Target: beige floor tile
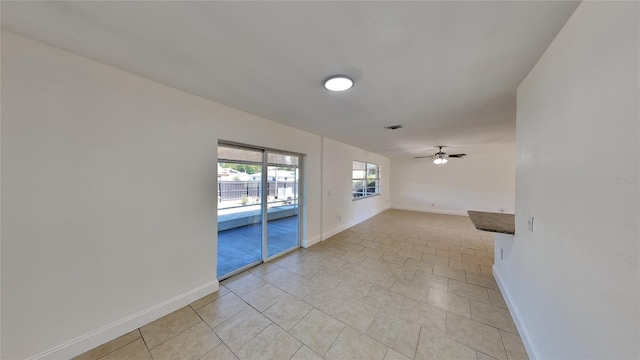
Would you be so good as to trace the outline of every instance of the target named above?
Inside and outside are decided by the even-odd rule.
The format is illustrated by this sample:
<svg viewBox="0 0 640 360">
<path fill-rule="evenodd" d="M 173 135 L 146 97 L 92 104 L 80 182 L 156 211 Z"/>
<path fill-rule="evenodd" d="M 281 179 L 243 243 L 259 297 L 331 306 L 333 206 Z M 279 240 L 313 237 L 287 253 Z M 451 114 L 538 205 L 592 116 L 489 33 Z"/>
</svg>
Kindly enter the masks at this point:
<svg viewBox="0 0 640 360">
<path fill-rule="evenodd" d="M 140 328 L 141 333 L 148 348 L 152 349 L 160 344 L 201 321 L 201 320 L 191 307 L 186 306 L 167 315 L 151 323 Z"/>
<path fill-rule="evenodd" d="M 499 331 L 495 328 L 473 320 L 463 316 L 452 313 L 447 313 L 447 324 L 446 331 L 447 337 L 458 342 L 489 355 L 502 360 L 506 359 L 506 355 Z"/>
<path fill-rule="evenodd" d="M 482 274 L 491 275 L 492 275 L 492 266 L 488 266 L 480 265 L 481 271 Z"/>
<path fill-rule="evenodd" d="M 327 353 L 325 357 L 327 359 L 338 359 L 342 360 L 347 359 L 354 360 L 359 359 L 368 360 L 383 359 L 386 353 L 386 346 L 373 339 L 360 331 L 350 327 L 346 327 Z"/>
<path fill-rule="evenodd" d="M 138 329 L 136 329 L 113 340 L 73 358 L 73 360 L 94 360 L 102 357 L 118 349 L 135 341 L 141 337 L 141 335 Z"/>
<path fill-rule="evenodd" d="M 441 276 L 432 274 L 431 272 L 417 271 L 414 276 L 413 281 L 427 286 L 445 291 L 447 291 L 448 282 L 448 278 Z"/>
<path fill-rule="evenodd" d="M 412 358 L 409 358 L 390 348 L 387 348 L 387 351 L 385 355 L 384 360 L 409 360 Z"/>
<path fill-rule="evenodd" d="M 476 354 L 477 360 L 495 360 L 497 359 L 491 356 L 486 354 L 479 351 L 477 351 Z"/>
<path fill-rule="evenodd" d="M 360 264 L 367 258 L 366 254 L 360 253 L 347 252 L 347 253 L 342 256 L 341 255 L 341 259 L 346 261 L 347 262 L 356 264 Z"/>
<path fill-rule="evenodd" d="M 456 252 L 462 254 L 472 255 L 476 255 L 476 251 L 475 251 L 472 249 L 462 247 L 458 246 L 450 246 L 450 251 L 452 252 Z"/>
<path fill-rule="evenodd" d="M 344 276 L 331 270 L 324 269 L 315 274 L 312 278 L 311 276 L 310 282 L 316 286 L 322 286 L 334 289 L 344 278 Z"/>
<path fill-rule="evenodd" d="M 434 264 L 423 261 L 419 259 L 412 258 L 408 258 L 404 265 L 407 268 L 427 273 L 432 273 L 433 268 Z"/>
<path fill-rule="evenodd" d="M 492 275 L 488 274 L 480 274 L 468 273 L 466 278 L 466 282 L 472 284 L 492 289 L 499 290 L 496 282 Z"/>
<path fill-rule="evenodd" d="M 437 255 L 437 250 L 441 250 L 448 251 L 450 247 L 449 243 L 448 242 L 440 241 L 428 241 L 427 244 L 428 247 L 437 248 L 436 253 Z"/>
<path fill-rule="evenodd" d="M 436 248 L 428 247 L 426 244 L 428 243 L 426 242 L 425 241 L 425 245 L 414 245 L 414 247 L 413 249 L 424 254 L 436 255 L 435 254 L 437 249 Z"/>
<path fill-rule="evenodd" d="M 346 250 L 341 249 L 332 247 L 324 251 L 324 255 L 325 253 L 328 257 L 337 258 L 345 254 L 346 252 Z"/>
<path fill-rule="evenodd" d="M 372 286 L 370 290 L 364 298 L 364 302 L 370 305 L 380 308 L 391 309 L 395 309 L 397 310 L 401 309 L 405 298 L 402 294 L 377 286 Z"/>
<path fill-rule="evenodd" d="M 235 355 L 224 343 L 221 343 L 215 347 L 202 357 L 197 360 L 236 360 L 238 359 Z"/>
<path fill-rule="evenodd" d="M 223 281 L 223 285 L 233 292 L 238 295 L 247 293 L 265 284 L 264 280 L 251 273 L 247 271 Z"/>
<path fill-rule="evenodd" d="M 489 296 L 486 288 L 479 286 L 451 279 L 449 279 L 448 286 L 448 292 L 458 295 L 464 296 L 469 298 L 487 303 L 489 303 Z"/>
<path fill-rule="evenodd" d="M 269 319 L 250 307 L 246 307 L 245 309 L 232 316 L 217 326 L 213 328 L 218 337 L 229 347 L 231 351 L 235 352 L 272 323 Z"/>
<path fill-rule="evenodd" d="M 517 334 L 517 330 L 510 314 L 508 310 L 478 301 L 472 300 L 470 301 L 471 311 L 471 318 L 477 321 Z"/>
<path fill-rule="evenodd" d="M 399 247 L 388 244 L 381 244 L 375 249 L 377 250 L 385 252 L 383 253 L 395 254 L 400 249 Z M 384 255 L 385 254 L 381 255 L 384 256 Z"/>
<path fill-rule="evenodd" d="M 346 307 L 346 305 L 349 300 L 347 296 L 328 288 L 318 287 L 309 292 L 302 300 L 326 313 L 330 314 Z"/>
<path fill-rule="evenodd" d="M 479 250 L 475 250 L 475 254 L 475 256 L 488 258 L 493 259 L 494 257 L 494 252 L 484 251 Z M 474 254 L 468 254 L 470 255 L 474 255 Z"/>
<path fill-rule="evenodd" d="M 341 274 L 352 278 L 359 279 L 363 279 L 370 271 L 370 270 L 360 265 L 349 262 L 347 262 L 341 266 L 335 268 L 334 271 Z"/>
<path fill-rule="evenodd" d="M 336 286 L 335 290 L 349 297 L 359 300 L 363 301 L 368 292 L 370 291 L 373 285 L 367 281 L 348 277 L 346 277 Z"/>
<path fill-rule="evenodd" d="M 198 359 L 207 353 L 222 342 L 204 322 L 201 322 L 154 348 L 150 352 L 154 360 L 177 360 Z"/>
<path fill-rule="evenodd" d="M 252 306 L 257 310 L 261 312 L 265 310 L 269 307 L 277 302 L 281 299 L 288 295 L 288 294 L 276 287 L 268 283 L 266 283 L 260 287 L 245 294 L 240 296 L 243 300 Z"/>
<path fill-rule="evenodd" d="M 449 263 L 449 267 L 456 269 L 463 270 L 467 272 L 471 272 L 475 273 L 480 274 L 482 273 L 480 265 L 473 263 L 460 261 L 458 260 L 450 259 Z"/>
<path fill-rule="evenodd" d="M 257 266 L 249 270 L 249 272 L 256 276 L 261 277 L 267 274 L 272 271 L 280 268 L 279 266 L 272 262 L 268 262 Z"/>
<path fill-rule="evenodd" d="M 352 243 L 347 243 L 341 248 L 344 250 L 349 251 L 347 252 L 357 253 L 361 251 L 364 247 L 360 245 Z"/>
<path fill-rule="evenodd" d="M 403 265 L 407 258 L 406 256 L 400 255 L 396 253 L 385 252 L 380 259 L 389 263 L 400 265 Z"/>
<path fill-rule="evenodd" d="M 382 311 L 375 318 L 367 332 L 368 335 L 393 349 L 410 358 L 414 357 L 420 331 L 420 326 L 414 322 L 406 320 L 388 312 Z"/>
<path fill-rule="evenodd" d="M 499 290 L 491 289 L 487 289 L 489 296 L 491 304 L 505 309 L 509 309 L 500 291 Z"/>
<path fill-rule="evenodd" d="M 359 264 L 363 267 L 370 270 L 379 271 L 384 271 L 387 267 L 389 263 L 385 261 L 379 259 L 368 257 L 367 257 Z"/>
<path fill-rule="evenodd" d="M 434 267 L 433 274 L 445 277 L 464 282 L 466 278 L 465 277 L 465 271 L 458 269 L 451 268 L 447 266 L 445 266 L 435 265 Z"/>
<path fill-rule="evenodd" d="M 295 337 L 318 354 L 324 355 L 341 332 L 345 326 L 344 324 L 330 316 L 314 308 L 295 326 L 290 330 L 290 334 Z"/>
<path fill-rule="evenodd" d="M 427 303 L 458 314 L 470 317 L 469 299 L 465 297 L 442 291 L 437 289 L 431 288 L 429 292 L 429 296 L 427 300 Z"/>
<path fill-rule="evenodd" d="M 446 337 L 444 333 L 427 328 L 421 328 L 420 337 L 415 358 L 417 360 L 429 360 L 452 359 L 463 359 L 476 360 L 476 350 Z"/>
<path fill-rule="evenodd" d="M 379 245 L 379 244 L 373 241 L 369 240 L 364 240 L 360 242 L 359 245 L 361 245 L 366 248 L 370 248 L 374 249 L 378 247 Z"/>
<path fill-rule="evenodd" d="M 218 325 L 230 317 L 249 306 L 247 304 L 233 293 L 229 293 L 202 307 L 197 310 L 197 314 L 212 328 Z"/>
<path fill-rule="evenodd" d="M 473 263 L 480 265 L 491 266 L 494 264 L 493 258 L 489 257 L 481 256 L 470 255 L 464 254 L 463 256 L 463 260 L 464 262 Z"/>
<path fill-rule="evenodd" d="M 397 240 L 392 243 L 392 246 L 395 246 L 399 248 L 398 254 L 400 250 L 410 250 L 412 249 L 414 245 L 413 243 L 408 241 L 405 239 L 400 239 L 402 240 Z"/>
<path fill-rule="evenodd" d="M 446 250 L 438 249 L 436 251 L 436 256 L 446 257 L 446 258 L 463 261 L 463 259 L 462 255 L 458 252 L 454 252 Z"/>
<path fill-rule="evenodd" d="M 292 360 L 322 360 L 322 357 L 314 352 L 309 348 L 308 347 L 303 345 L 296 353 L 291 359 Z"/>
<path fill-rule="evenodd" d="M 263 279 L 290 294 L 299 298 L 303 297 L 307 294 L 314 288 L 312 284 L 309 283 L 308 279 L 291 272 L 283 269 L 284 270 L 275 270 L 264 276 Z"/>
<path fill-rule="evenodd" d="M 395 280 L 408 281 L 412 280 L 417 270 L 412 267 L 405 267 L 404 265 L 392 264 L 391 263 L 386 267 L 385 273 L 391 274 Z"/>
<path fill-rule="evenodd" d="M 404 257 L 409 258 L 420 260 L 422 256 L 422 252 L 414 250 L 415 249 L 400 249 L 397 254 Z"/>
<path fill-rule="evenodd" d="M 504 346 L 509 360 L 528 360 L 529 358 L 520 336 L 511 333 L 503 330 L 500 330 Z"/>
<path fill-rule="evenodd" d="M 297 324 L 301 319 L 313 309 L 313 307 L 306 303 L 290 295 L 287 295 L 262 313 L 275 323 L 287 331 Z"/>
<path fill-rule="evenodd" d="M 400 281 L 395 281 L 390 290 L 415 300 L 422 301 L 426 301 L 428 296 L 429 291 L 429 287 L 418 284 L 419 283 Z"/>
<path fill-rule="evenodd" d="M 142 338 L 141 338 L 116 350 L 101 358 L 101 360 L 150 360 L 152 359 Z"/>
<path fill-rule="evenodd" d="M 378 312 L 378 309 L 372 306 L 353 299 L 348 299 L 346 302 L 328 312 L 332 316 L 346 324 L 351 326 L 361 331 L 366 332 Z"/>
<path fill-rule="evenodd" d="M 379 259 L 385 252 L 382 250 L 370 248 L 365 248 L 359 253 L 365 255 L 369 258 L 374 259 Z"/>
<path fill-rule="evenodd" d="M 402 308 L 398 313 L 399 317 L 409 321 L 411 321 L 423 327 L 431 328 L 444 333 L 446 328 L 446 311 L 438 307 L 425 303 L 406 298 Z"/>
<path fill-rule="evenodd" d="M 313 263 L 307 262 L 290 267 L 288 270 L 296 274 L 305 278 L 311 278 L 320 272 L 324 269 L 321 265 Z"/>
<path fill-rule="evenodd" d="M 290 359 L 298 350 L 303 345 L 299 341 L 276 325 L 271 323 L 267 328 L 252 339 L 237 352 L 239 360 L 251 360 L 255 359 L 268 360 L 273 360 Z"/>
<path fill-rule="evenodd" d="M 215 292 L 205 296 L 191 303 L 190 306 L 195 310 L 199 309 L 200 308 L 205 305 L 210 303 L 222 296 L 225 295 L 230 292 L 227 288 L 221 285 L 220 284 L 219 290 Z"/>
</svg>

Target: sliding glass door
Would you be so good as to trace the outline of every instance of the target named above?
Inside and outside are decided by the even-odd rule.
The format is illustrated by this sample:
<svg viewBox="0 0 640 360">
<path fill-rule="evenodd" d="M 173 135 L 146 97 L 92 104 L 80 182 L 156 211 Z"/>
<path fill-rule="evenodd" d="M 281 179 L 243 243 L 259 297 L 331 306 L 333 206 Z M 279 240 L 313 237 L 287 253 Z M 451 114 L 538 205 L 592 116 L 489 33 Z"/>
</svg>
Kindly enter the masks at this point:
<svg viewBox="0 0 640 360">
<path fill-rule="evenodd" d="M 218 276 L 221 279 L 296 248 L 300 243 L 300 206 L 299 201 L 301 156 L 272 150 L 221 143 L 218 147 L 218 244 L 217 264 Z"/>
<path fill-rule="evenodd" d="M 280 154 L 268 152 L 268 167 L 267 180 L 269 188 L 269 193 L 267 204 L 268 208 L 267 221 L 267 256 L 273 256 L 290 249 L 299 245 L 299 207 L 298 200 L 299 178 L 299 157 L 285 154 Z"/>
</svg>

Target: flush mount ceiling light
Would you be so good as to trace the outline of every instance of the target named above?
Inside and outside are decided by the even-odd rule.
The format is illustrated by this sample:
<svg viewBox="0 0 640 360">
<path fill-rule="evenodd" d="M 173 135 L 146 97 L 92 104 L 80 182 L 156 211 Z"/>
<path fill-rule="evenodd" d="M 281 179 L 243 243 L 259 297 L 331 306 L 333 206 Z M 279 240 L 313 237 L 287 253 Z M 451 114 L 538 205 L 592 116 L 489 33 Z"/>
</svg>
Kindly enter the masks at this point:
<svg viewBox="0 0 640 360">
<path fill-rule="evenodd" d="M 340 75 L 338 76 L 333 76 L 325 81 L 324 86 L 327 90 L 337 92 L 344 91 L 350 89 L 353 85 L 353 80 L 345 76 Z"/>
</svg>

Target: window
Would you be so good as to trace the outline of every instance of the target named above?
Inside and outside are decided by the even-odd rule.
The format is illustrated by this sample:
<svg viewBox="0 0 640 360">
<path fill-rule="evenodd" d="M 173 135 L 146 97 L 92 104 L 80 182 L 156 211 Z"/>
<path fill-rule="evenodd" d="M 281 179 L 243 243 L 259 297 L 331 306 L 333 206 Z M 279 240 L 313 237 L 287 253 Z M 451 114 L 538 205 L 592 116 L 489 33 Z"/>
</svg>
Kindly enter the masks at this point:
<svg viewBox="0 0 640 360">
<path fill-rule="evenodd" d="M 357 199 L 380 194 L 380 178 L 379 165 L 375 164 L 357 161 L 353 161 L 352 172 L 352 195 L 353 199 Z"/>
</svg>

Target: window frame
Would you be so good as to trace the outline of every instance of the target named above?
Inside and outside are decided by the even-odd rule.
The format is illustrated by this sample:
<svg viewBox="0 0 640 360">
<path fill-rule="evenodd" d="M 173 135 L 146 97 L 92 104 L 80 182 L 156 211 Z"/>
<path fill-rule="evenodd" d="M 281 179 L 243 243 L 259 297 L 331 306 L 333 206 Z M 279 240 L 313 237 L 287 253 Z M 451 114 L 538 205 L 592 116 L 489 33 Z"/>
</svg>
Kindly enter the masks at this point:
<svg viewBox="0 0 640 360">
<path fill-rule="evenodd" d="M 381 179 L 380 174 L 380 164 L 378 164 L 357 160 L 352 160 L 352 201 L 354 201 L 372 197 L 381 195 L 381 187 L 380 183 Z M 369 172 L 375 168 L 375 173 L 372 178 Z M 357 187 L 356 182 L 361 182 L 360 187 L 358 192 Z M 373 192 L 368 191 L 373 187 Z M 371 182 L 373 182 L 373 186 L 371 186 Z"/>
</svg>

